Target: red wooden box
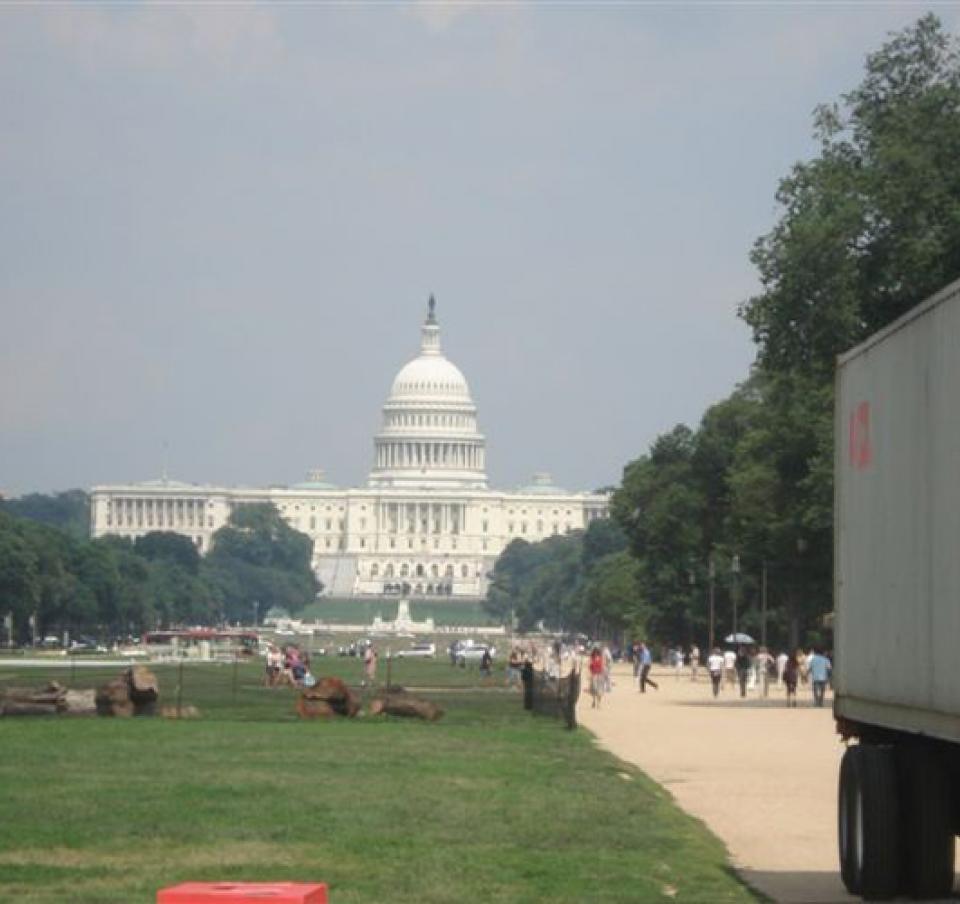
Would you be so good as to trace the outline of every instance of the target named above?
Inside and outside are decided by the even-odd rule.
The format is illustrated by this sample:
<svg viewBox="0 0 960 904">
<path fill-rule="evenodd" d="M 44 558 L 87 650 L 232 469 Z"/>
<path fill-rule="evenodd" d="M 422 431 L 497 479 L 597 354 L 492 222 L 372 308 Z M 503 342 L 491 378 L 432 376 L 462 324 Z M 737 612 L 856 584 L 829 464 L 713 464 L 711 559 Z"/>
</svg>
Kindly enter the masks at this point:
<svg viewBox="0 0 960 904">
<path fill-rule="evenodd" d="M 326 884 L 274 883 L 189 882 L 157 891 L 157 904 L 328 904 Z"/>
</svg>

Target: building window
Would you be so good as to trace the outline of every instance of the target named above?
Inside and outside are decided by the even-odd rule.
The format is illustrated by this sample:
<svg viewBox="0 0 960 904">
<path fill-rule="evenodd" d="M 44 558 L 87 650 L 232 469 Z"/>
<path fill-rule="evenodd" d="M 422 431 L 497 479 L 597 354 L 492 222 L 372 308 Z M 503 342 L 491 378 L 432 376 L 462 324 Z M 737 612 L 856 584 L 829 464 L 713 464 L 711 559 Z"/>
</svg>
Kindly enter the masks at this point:
<svg viewBox="0 0 960 904">
<path fill-rule="evenodd" d="M 332 529 L 332 519 L 328 518 L 327 518 L 325 522 L 325 529 L 328 530 L 328 531 Z"/>
<path fill-rule="evenodd" d="M 360 546 L 361 548 L 365 548 L 365 538 L 360 538 Z"/>
<path fill-rule="evenodd" d="M 469 575 L 469 566 L 465 564 L 461 566 L 461 574 L 463 578 L 467 578 Z"/>
<path fill-rule="evenodd" d="M 401 565 L 400 572 L 400 577 L 405 577 L 409 576 L 409 566 L 405 563 Z"/>
<path fill-rule="evenodd" d="M 394 575 L 394 567 L 392 563 L 386 566 L 385 571 L 385 576 L 391 579 Z"/>
<path fill-rule="evenodd" d="M 326 549 L 330 549 L 331 547 L 331 541 L 328 537 L 325 541 L 325 545 Z"/>
<path fill-rule="evenodd" d="M 395 548 L 396 544 L 395 538 L 391 537 L 389 541 L 389 545 L 391 549 Z"/>
<path fill-rule="evenodd" d="M 311 531 L 315 530 L 316 526 L 316 518 L 312 515 L 310 518 L 310 529 Z"/>
<path fill-rule="evenodd" d="M 431 574 L 434 578 L 439 576 L 439 566 L 435 564 L 431 566 Z"/>
<path fill-rule="evenodd" d="M 525 521 L 521 522 L 521 533 L 526 534 L 527 532 L 527 523 L 528 522 Z"/>
<path fill-rule="evenodd" d="M 508 526 L 508 533 L 513 533 L 514 531 L 514 523 L 509 521 Z"/>
<path fill-rule="evenodd" d="M 371 577 L 377 577 L 379 573 L 379 568 L 378 564 L 374 563 L 371 567 L 370 572 Z"/>
<path fill-rule="evenodd" d="M 452 578 L 454 575 L 454 566 L 448 564 L 445 569 L 445 576 Z"/>
</svg>

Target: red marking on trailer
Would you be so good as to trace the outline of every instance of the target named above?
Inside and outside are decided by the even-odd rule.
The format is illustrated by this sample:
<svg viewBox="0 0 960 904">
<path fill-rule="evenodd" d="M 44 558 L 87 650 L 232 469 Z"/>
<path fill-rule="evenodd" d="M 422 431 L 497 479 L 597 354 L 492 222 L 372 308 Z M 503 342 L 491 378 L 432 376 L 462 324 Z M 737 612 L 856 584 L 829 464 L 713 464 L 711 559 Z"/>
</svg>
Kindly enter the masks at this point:
<svg viewBox="0 0 960 904">
<path fill-rule="evenodd" d="M 864 470 L 870 467 L 872 463 L 872 445 L 870 431 L 870 406 L 869 402 L 864 401 L 859 403 L 851 413 L 849 419 L 849 453 L 850 465 L 858 470 Z"/>
</svg>

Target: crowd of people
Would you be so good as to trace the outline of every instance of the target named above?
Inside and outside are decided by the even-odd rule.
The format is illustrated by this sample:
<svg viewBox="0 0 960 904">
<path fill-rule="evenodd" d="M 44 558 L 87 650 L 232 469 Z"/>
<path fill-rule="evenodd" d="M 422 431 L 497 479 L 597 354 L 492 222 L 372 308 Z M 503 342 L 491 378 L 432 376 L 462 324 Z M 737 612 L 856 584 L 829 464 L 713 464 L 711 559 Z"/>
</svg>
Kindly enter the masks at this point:
<svg viewBox="0 0 960 904">
<path fill-rule="evenodd" d="M 716 647 L 709 652 L 705 664 L 713 696 L 717 698 L 726 687 L 745 699 L 751 691 L 768 698 L 771 686 L 783 687 L 788 707 L 796 707 L 798 688 L 809 684 L 815 706 L 822 707 L 832 676 L 832 661 L 821 648 L 813 647 L 808 651 L 799 649 L 791 653 L 784 651 L 774 656 L 766 646 L 749 646 L 741 644 L 734 648 L 723 649 Z M 590 650 L 587 667 L 590 678 L 591 707 L 600 707 L 604 694 L 609 692 L 612 685 L 610 672 L 613 660 L 608 645 L 596 645 Z M 695 644 L 685 652 L 680 646 L 662 651 L 661 663 L 672 668 L 678 682 L 688 669 L 689 681 L 698 682 L 701 670 L 701 652 Z M 643 694 L 649 686 L 658 691 L 660 686 L 650 677 L 654 660 L 650 649 L 644 641 L 637 641 L 627 649 L 626 655 L 632 664 L 635 686 Z"/>
<path fill-rule="evenodd" d="M 275 687 L 285 685 L 298 688 L 309 687 L 315 683 L 310 668 L 310 654 L 295 644 L 288 644 L 281 647 L 272 642 L 267 645 L 264 682 L 267 687 Z"/>
</svg>

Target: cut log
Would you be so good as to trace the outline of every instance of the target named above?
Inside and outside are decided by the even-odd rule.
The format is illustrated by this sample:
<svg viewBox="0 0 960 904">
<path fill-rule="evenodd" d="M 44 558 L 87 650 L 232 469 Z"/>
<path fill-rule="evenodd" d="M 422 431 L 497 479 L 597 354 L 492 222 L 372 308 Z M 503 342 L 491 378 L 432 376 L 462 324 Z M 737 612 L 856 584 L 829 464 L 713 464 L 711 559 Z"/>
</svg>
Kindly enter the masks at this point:
<svg viewBox="0 0 960 904">
<path fill-rule="evenodd" d="M 89 716 L 97 714 L 96 691 L 90 688 L 89 690 L 65 690 L 61 704 L 58 707 L 58 711 L 68 715 Z"/>
<path fill-rule="evenodd" d="M 35 688 L 8 688 L 0 693 L 0 701 L 4 702 L 43 705 L 56 705 L 62 700 L 62 691 L 52 691 L 48 689 L 39 690 Z"/>
<path fill-rule="evenodd" d="M 142 704 L 155 703 L 159 696 L 159 687 L 156 675 L 142 665 L 137 665 L 129 669 L 126 674 L 129 687 L 129 698 L 136 704 Z"/>
<path fill-rule="evenodd" d="M 370 703 L 369 710 L 372 715 L 384 713 L 395 716 L 419 718 L 428 721 L 435 721 L 443 715 L 443 709 L 431 701 L 406 693 L 381 695 L 373 699 Z"/>
<path fill-rule="evenodd" d="M 130 700 L 129 693 L 129 685 L 126 679 L 121 677 L 113 679 L 97 689 L 95 696 L 95 703 L 98 714 L 102 716 L 133 715 L 133 705 Z"/>
<path fill-rule="evenodd" d="M 327 701 L 316 699 L 312 699 L 302 694 L 298 697 L 297 706 L 297 712 L 300 717 L 306 719 L 312 719 L 321 718 L 326 719 L 334 717 L 336 713 L 332 706 Z"/>
<path fill-rule="evenodd" d="M 323 677 L 312 688 L 304 689 L 301 693 L 301 699 L 313 701 L 322 701 L 328 704 L 334 712 L 340 715 L 350 717 L 356 716 L 360 709 L 359 701 L 346 684 L 340 679 L 333 677 Z"/>
</svg>

